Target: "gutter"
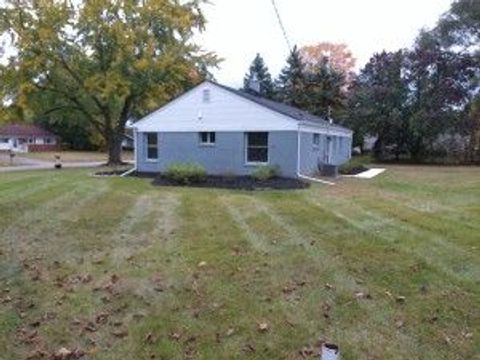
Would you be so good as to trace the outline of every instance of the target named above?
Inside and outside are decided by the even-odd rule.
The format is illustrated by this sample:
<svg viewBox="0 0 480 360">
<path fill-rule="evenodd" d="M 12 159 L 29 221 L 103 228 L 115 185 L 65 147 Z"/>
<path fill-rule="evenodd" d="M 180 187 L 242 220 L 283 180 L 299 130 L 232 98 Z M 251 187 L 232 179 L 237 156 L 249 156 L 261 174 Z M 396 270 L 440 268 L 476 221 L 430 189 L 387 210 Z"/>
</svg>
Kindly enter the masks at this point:
<svg viewBox="0 0 480 360">
<path fill-rule="evenodd" d="M 300 167 L 301 149 L 301 145 L 300 128 L 298 128 L 297 133 L 297 170 L 296 174 L 298 178 L 304 179 L 309 181 L 321 183 L 327 185 L 335 185 L 335 183 L 328 181 L 319 179 L 304 175 L 300 173 Z"/>
<path fill-rule="evenodd" d="M 133 132 L 134 150 L 133 148 L 134 156 L 134 167 L 121 174 L 120 177 L 124 177 L 128 175 L 129 175 L 137 170 L 137 130 L 134 126 L 133 128 Z"/>
</svg>

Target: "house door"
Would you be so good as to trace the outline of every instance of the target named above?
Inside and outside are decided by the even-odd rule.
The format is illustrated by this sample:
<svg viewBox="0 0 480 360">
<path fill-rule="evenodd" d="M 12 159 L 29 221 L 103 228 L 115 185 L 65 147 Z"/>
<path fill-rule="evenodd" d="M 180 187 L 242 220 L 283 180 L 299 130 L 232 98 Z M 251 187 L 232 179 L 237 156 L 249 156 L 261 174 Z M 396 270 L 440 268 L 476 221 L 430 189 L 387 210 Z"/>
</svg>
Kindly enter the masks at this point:
<svg viewBox="0 0 480 360">
<path fill-rule="evenodd" d="M 324 163 L 327 164 L 331 164 L 332 160 L 333 150 L 333 139 L 331 136 L 327 136 L 327 139 L 326 144 L 324 148 Z"/>
</svg>

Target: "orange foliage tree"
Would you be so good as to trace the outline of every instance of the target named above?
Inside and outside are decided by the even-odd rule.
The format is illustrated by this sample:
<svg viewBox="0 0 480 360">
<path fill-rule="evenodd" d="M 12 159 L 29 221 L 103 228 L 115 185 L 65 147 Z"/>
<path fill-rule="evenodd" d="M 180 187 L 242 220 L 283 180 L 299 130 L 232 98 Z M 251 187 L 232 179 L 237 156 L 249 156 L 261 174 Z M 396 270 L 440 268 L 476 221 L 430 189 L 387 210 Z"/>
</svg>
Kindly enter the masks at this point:
<svg viewBox="0 0 480 360">
<path fill-rule="evenodd" d="M 343 73 L 345 76 L 348 83 L 353 77 L 353 70 L 355 66 L 356 60 L 346 44 L 339 44 L 327 42 L 321 42 L 314 45 L 304 46 L 299 50 L 307 71 L 312 70 L 319 66 L 325 58 L 328 58 L 330 66 L 337 71 Z"/>
</svg>

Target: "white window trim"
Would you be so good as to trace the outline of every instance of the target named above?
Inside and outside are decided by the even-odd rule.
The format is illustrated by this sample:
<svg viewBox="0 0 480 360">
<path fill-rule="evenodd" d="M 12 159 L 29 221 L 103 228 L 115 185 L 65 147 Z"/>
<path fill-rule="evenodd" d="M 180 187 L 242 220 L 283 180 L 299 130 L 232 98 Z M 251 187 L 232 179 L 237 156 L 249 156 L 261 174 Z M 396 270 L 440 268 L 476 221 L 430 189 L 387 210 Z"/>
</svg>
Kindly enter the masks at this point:
<svg viewBox="0 0 480 360">
<path fill-rule="evenodd" d="M 270 162 L 270 152 L 269 143 L 270 135 L 268 131 L 248 131 L 244 133 L 244 145 L 245 165 L 248 166 L 257 166 L 268 165 Z M 267 133 L 267 146 L 266 144 L 267 152 L 267 161 L 265 162 L 254 162 L 248 161 L 248 134 L 251 133 L 257 133 L 255 132 Z M 258 148 L 265 148 L 265 146 L 255 146 Z"/>
<path fill-rule="evenodd" d="M 216 132 L 210 131 L 202 131 L 198 133 L 199 141 L 199 146 L 201 146 L 212 147 L 216 145 Z M 202 133 L 206 133 L 208 134 L 207 136 L 208 140 L 207 142 L 203 142 L 202 139 Z M 215 140 L 213 143 L 211 140 L 211 134 L 214 134 Z"/>
<path fill-rule="evenodd" d="M 146 157 L 146 162 L 157 162 L 159 157 L 158 153 L 159 145 L 158 137 L 158 133 L 152 132 L 145 132 L 144 135 L 145 135 L 146 143 L 146 154 L 145 159 Z M 156 135 L 157 141 L 155 148 L 156 148 L 157 157 L 155 158 L 149 158 L 148 155 L 149 151 L 148 135 L 152 133 Z"/>
</svg>

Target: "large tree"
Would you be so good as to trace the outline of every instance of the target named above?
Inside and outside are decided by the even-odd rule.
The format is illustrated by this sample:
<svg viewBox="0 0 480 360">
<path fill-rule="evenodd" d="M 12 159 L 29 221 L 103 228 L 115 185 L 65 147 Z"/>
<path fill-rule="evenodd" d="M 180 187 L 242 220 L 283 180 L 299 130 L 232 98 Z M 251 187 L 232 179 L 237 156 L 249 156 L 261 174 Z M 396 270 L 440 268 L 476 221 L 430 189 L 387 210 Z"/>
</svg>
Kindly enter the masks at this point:
<svg viewBox="0 0 480 360">
<path fill-rule="evenodd" d="M 126 120 L 139 116 L 161 105 L 177 94 L 201 80 L 203 69 L 218 62 L 212 53 L 203 52 L 192 40 L 195 31 L 201 31 L 206 23 L 200 8 L 203 0 L 180 1 L 176 0 L 128 0 L 124 1 L 104 0 L 74 2 L 50 0 L 6 0 L 0 8 L 0 34 L 9 36 L 12 46 L 17 52 L 4 67 L 8 76 L 4 78 L 11 82 L 10 94 L 18 105 L 35 116 L 61 111 L 66 111 L 84 121 L 103 137 L 108 150 L 110 164 L 121 163 L 121 142 Z M 43 102 L 48 93 L 55 96 Z"/>
<path fill-rule="evenodd" d="M 362 70 L 352 86 L 352 90 L 349 100 L 349 124 L 357 134 L 376 136 L 375 153 L 376 157 L 382 159 L 385 155 L 385 148 L 394 146 L 397 158 L 403 149 L 406 139 L 408 88 L 408 83 L 404 73 L 405 65 L 405 54 L 402 50 L 397 52 L 384 52 L 374 55 Z"/>
<path fill-rule="evenodd" d="M 318 64 L 309 68 L 306 72 L 307 85 L 306 86 L 306 94 L 308 98 L 306 109 L 312 113 L 327 118 L 332 117 L 336 118 L 340 111 L 344 110 L 346 97 L 344 92 L 346 81 L 345 74 L 337 70 L 331 66 L 328 57 L 324 57 Z"/>
<path fill-rule="evenodd" d="M 271 99 L 274 97 L 274 88 L 272 78 L 267 66 L 264 61 L 260 54 L 257 53 L 249 68 L 249 70 L 246 74 L 244 78 L 244 85 L 243 90 L 249 93 L 262 96 L 263 97 Z M 256 81 L 258 84 L 258 91 L 252 88 L 252 82 Z"/>
<path fill-rule="evenodd" d="M 480 45 L 480 2 L 477 0 L 455 0 L 448 11 L 441 18 L 435 30 L 437 31 L 444 46 L 452 47 L 460 47 L 465 51 L 473 51 L 480 52 L 479 43 Z"/>
<path fill-rule="evenodd" d="M 458 132 L 458 126 L 461 122 L 462 114 L 472 99 L 472 95 L 479 84 L 474 80 L 480 64 L 477 58 L 466 52 L 456 52 L 442 47 L 436 33 L 423 31 L 416 41 L 415 46 L 408 56 L 408 75 L 410 95 L 409 102 L 410 119 L 409 124 L 409 138 L 408 147 L 411 156 L 416 159 L 422 158 L 433 149 L 434 144 L 440 135 L 445 135 L 451 132 Z"/>
<path fill-rule="evenodd" d="M 356 61 L 356 60 L 346 44 L 326 42 L 321 42 L 314 45 L 307 45 L 300 48 L 300 52 L 302 59 L 305 64 L 307 71 L 314 70 L 320 66 L 328 59 L 328 63 L 333 70 L 344 75 L 346 81 L 349 82 L 353 79 L 353 73 Z"/>
<path fill-rule="evenodd" d="M 295 45 L 288 58 L 286 66 L 282 69 L 280 74 L 275 83 L 276 89 L 276 96 L 278 100 L 290 105 L 305 109 L 308 100 L 305 93 L 307 82 L 305 72 L 305 67 L 298 49 Z"/>
</svg>

